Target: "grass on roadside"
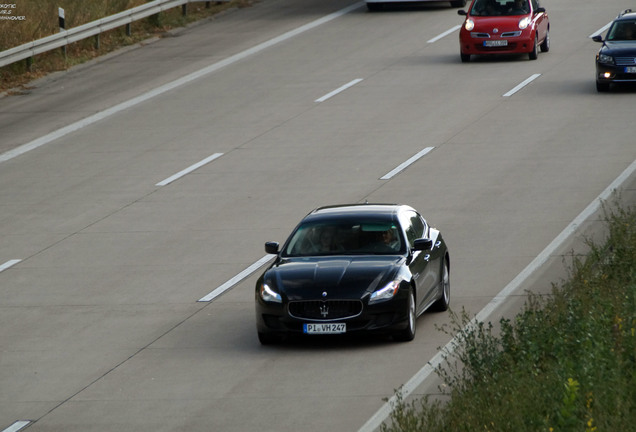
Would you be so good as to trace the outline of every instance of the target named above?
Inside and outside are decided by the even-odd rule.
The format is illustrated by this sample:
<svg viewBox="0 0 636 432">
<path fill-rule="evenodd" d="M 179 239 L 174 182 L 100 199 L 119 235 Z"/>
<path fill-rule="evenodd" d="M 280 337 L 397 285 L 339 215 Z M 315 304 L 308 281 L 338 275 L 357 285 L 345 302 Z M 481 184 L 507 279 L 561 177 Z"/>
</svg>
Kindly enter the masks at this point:
<svg viewBox="0 0 636 432">
<path fill-rule="evenodd" d="M 436 371 L 447 387 L 448 401 L 421 399 L 406 403 L 398 392 L 389 425 L 382 425 L 382 432 L 491 431 L 636 431 L 636 211 L 622 208 L 617 197 L 613 206 L 603 205 L 609 235 L 603 244 L 595 244 L 589 239 L 590 254 L 583 258 L 574 257 L 568 279 L 559 286 L 553 284 L 551 296 L 531 295 L 524 308 L 513 320 L 501 319 L 498 329 L 491 323 L 474 323 L 465 312 L 453 315 L 452 324 L 442 330 L 451 335 L 457 334 L 458 342 L 454 352 L 446 356 L 447 363 Z"/>
<path fill-rule="evenodd" d="M 230 8 L 248 7 L 256 0 L 233 0 L 220 2 L 216 1 L 189 3 L 185 17 L 180 6 L 131 24 L 131 34 L 127 36 L 125 26 L 101 34 L 96 44 L 97 38 L 91 38 L 68 45 L 65 50 L 59 49 L 38 55 L 29 62 L 25 60 L 0 68 L 0 92 L 23 88 L 31 81 L 52 72 L 64 70 L 125 46 L 131 45 L 154 36 L 161 36 L 169 30 L 185 26 L 191 23 L 217 14 Z M 59 32 L 58 15 L 58 6 L 65 10 L 65 27 L 69 29 L 147 3 L 145 0 L 21 0 L 11 12 L 15 15 L 25 16 L 25 20 L 7 21 L 0 21 L 0 52 Z"/>
</svg>

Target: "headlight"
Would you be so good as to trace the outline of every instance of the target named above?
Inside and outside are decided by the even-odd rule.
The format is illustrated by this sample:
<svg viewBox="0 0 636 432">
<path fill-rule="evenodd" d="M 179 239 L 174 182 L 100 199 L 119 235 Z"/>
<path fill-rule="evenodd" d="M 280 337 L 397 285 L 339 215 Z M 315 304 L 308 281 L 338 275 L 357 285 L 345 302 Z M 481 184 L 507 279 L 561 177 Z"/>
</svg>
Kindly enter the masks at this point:
<svg viewBox="0 0 636 432">
<path fill-rule="evenodd" d="M 599 63 L 610 64 L 614 64 L 614 59 L 612 56 L 604 54 L 599 54 L 598 57 L 598 61 Z"/>
<path fill-rule="evenodd" d="M 467 31 L 472 31 L 474 27 L 474 22 L 472 19 L 468 18 L 469 19 L 466 19 L 464 26 Z"/>
<path fill-rule="evenodd" d="M 266 283 L 262 283 L 262 284 L 259 291 L 261 297 L 264 301 L 269 302 L 282 303 L 282 299 L 280 295 L 271 289 Z"/>
<path fill-rule="evenodd" d="M 531 19 L 529 17 L 525 17 L 520 20 L 518 25 L 519 27 L 519 29 L 523 30 L 527 28 L 531 23 Z"/>
<path fill-rule="evenodd" d="M 371 298 L 370 296 L 369 304 L 371 304 L 387 300 L 393 298 L 398 291 L 401 280 L 399 279 L 394 281 L 393 281 L 388 284 L 384 287 L 372 293 Z"/>
</svg>

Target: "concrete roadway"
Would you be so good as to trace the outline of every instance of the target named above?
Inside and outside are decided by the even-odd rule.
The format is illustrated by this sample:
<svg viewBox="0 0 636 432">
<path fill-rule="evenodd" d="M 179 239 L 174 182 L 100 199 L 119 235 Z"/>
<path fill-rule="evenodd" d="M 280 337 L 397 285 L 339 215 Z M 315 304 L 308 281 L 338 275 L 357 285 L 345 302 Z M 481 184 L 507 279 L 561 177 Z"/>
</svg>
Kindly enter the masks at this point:
<svg viewBox="0 0 636 432">
<path fill-rule="evenodd" d="M 580 9 L 578 0 L 544 1 L 552 22 L 552 49 L 534 61 L 521 57 L 460 62 L 456 32 L 428 43 L 462 21 L 446 4 L 368 13 L 363 5 L 303 32 L 287 33 L 353 5 L 348 0 L 266 0 L 158 41 L 37 82 L 27 94 L 0 99 L 0 267 L 0 341 L 0 431 L 21 420 L 30 421 L 28 431 L 360 431 L 396 389 L 418 372 L 450 338 L 435 327 L 450 322 L 448 314 L 423 314 L 415 341 L 401 344 L 380 338 L 305 340 L 273 347 L 260 347 L 254 329 L 253 294 L 256 271 L 211 302 L 197 301 L 263 257 L 266 240 L 283 240 L 300 218 L 314 207 L 334 203 L 370 201 L 407 203 L 419 209 L 445 236 L 451 251 L 452 308 L 477 314 L 634 161 L 633 88 L 597 95 L 594 85 L 594 55 L 599 46 L 587 37 L 616 17 L 623 3 L 609 0 Z M 564 275 L 562 254 L 581 249 L 576 237 L 557 248 L 552 259 L 522 283 L 511 301 L 488 317 L 493 321 L 519 307 L 526 287 L 543 293 Z M 93 122 L 105 110 L 158 89 L 155 96 Z M 387 181 L 380 178 L 428 146 L 435 149 Z M 163 186 L 161 182 L 217 152 L 222 156 Z M 164 85 L 205 68 L 209 73 L 166 92 Z M 71 124 L 74 131 L 15 152 L 35 140 Z M 636 201 L 633 174 L 622 194 L 627 203 Z M 536 73 L 539 77 L 510 96 L 502 96 Z M 594 221 L 580 225 L 577 233 L 596 234 Z M 422 385 L 416 393 L 436 392 L 433 385 Z M 351 86 L 320 102 L 316 101 L 347 84 Z M 277 44 L 262 45 L 283 34 Z"/>
</svg>

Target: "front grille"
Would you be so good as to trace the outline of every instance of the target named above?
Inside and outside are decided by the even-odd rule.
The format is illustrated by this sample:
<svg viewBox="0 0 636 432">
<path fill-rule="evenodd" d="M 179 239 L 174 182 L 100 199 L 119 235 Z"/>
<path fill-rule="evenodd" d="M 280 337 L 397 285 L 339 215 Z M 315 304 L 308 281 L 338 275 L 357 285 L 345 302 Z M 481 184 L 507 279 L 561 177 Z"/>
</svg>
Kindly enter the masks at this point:
<svg viewBox="0 0 636 432">
<path fill-rule="evenodd" d="M 474 47 L 477 51 L 484 52 L 484 53 L 500 51 L 511 51 L 516 49 L 517 47 L 517 43 L 508 43 L 508 45 L 506 46 L 496 47 L 498 46 L 492 47 L 486 47 L 481 44 L 475 44 Z"/>
<path fill-rule="evenodd" d="M 503 38 L 518 37 L 523 33 L 520 31 L 511 31 L 509 32 L 505 32 L 501 33 L 499 37 Z M 491 34 L 483 32 L 471 32 L 471 37 L 474 38 L 491 38 L 492 36 Z"/>
<path fill-rule="evenodd" d="M 636 66 L 636 58 L 634 57 L 616 57 L 615 59 L 616 65 L 621 66 Z"/>
<path fill-rule="evenodd" d="M 293 301 L 289 303 L 289 314 L 293 317 L 302 319 L 317 320 L 330 320 L 350 318 L 360 315 L 362 311 L 362 302 L 359 300 L 328 300 L 324 301 L 318 300 L 312 301 Z"/>
</svg>

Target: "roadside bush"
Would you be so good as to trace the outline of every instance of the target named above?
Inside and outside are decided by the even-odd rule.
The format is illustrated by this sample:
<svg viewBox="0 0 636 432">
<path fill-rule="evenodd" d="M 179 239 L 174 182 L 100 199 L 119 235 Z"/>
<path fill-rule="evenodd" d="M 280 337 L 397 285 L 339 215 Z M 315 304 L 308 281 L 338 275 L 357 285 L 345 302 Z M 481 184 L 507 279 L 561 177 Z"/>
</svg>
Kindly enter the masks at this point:
<svg viewBox="0 0 636 432">
<path fill-rule="evenodd" d="M 447 431 L 632 431 L 636 422 L 636 261 L 636 214 L 630 209 L 622 209 L 617 202 L 610 208 L 604 205 L 608 233 L 606 241 L 600 245 L 588 240 L 589 254 L 582 258 L 573 256 L 569 278 L 559 286 L 553 284 L 550 296 L 530 295 L 523 310 L 512 320 L 501 319 L 498 327 L 490 323 L 475 322 L 464 312 L 452 315 L 451 324 L 441 330 L 455 337 L 456 345 L 437 372 L 444 381 L 448 402 L 424 398 L 406 403 L 399 393 L 388 425 L 382 425 L 383 432 Z"/>
</svg>

